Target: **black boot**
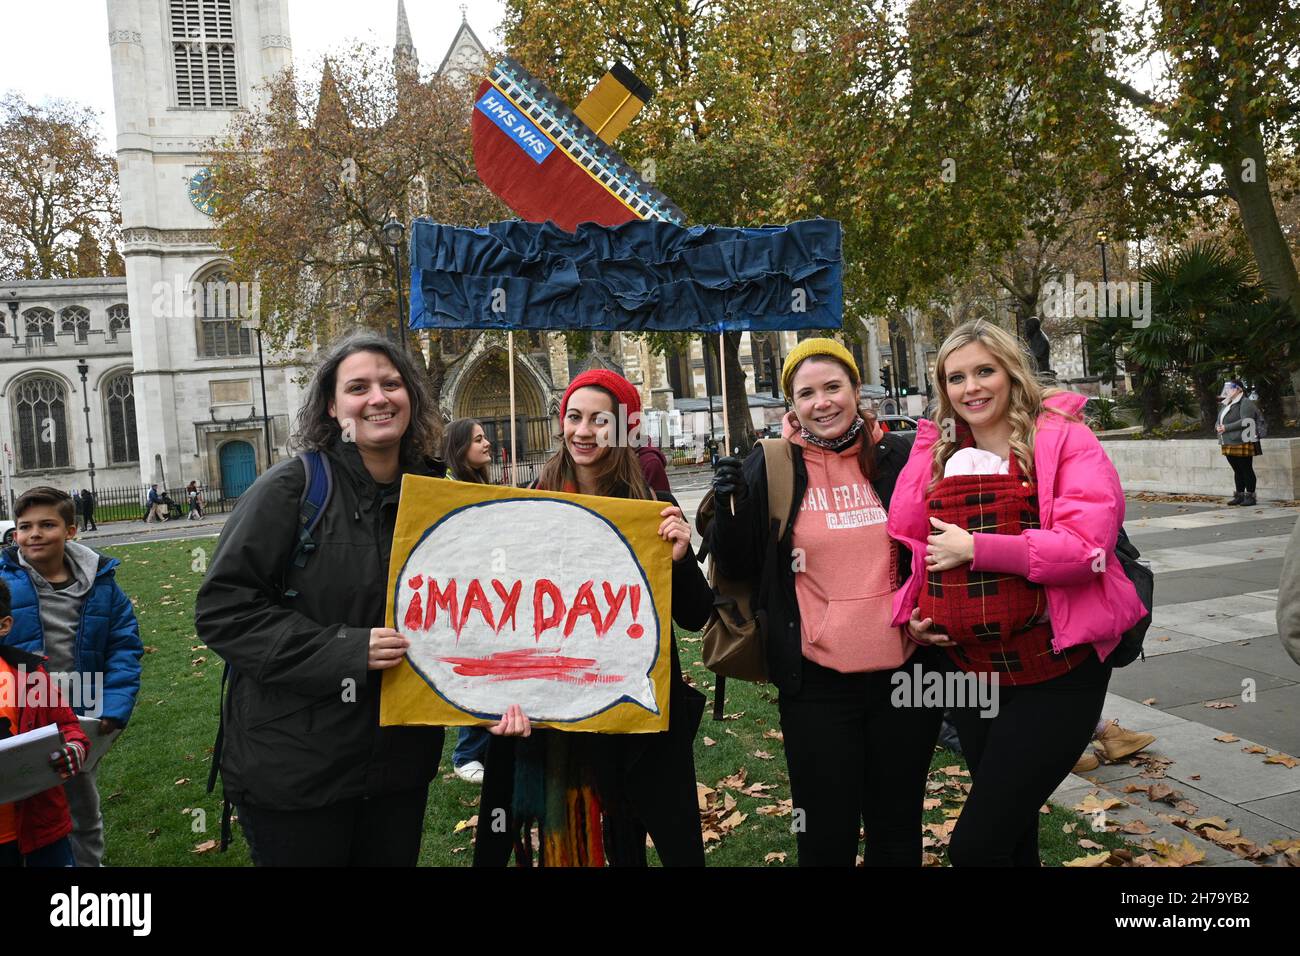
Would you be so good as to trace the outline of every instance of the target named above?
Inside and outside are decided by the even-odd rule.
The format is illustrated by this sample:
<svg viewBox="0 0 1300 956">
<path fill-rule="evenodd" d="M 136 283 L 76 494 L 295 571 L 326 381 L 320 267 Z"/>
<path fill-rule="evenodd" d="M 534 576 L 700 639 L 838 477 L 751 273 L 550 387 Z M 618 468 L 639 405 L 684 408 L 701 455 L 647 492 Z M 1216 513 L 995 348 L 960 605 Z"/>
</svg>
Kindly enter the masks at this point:
<svg viewBox="0 0 1300 956">
<path fill-rule="evenodd" d="M 1243 496 L 1241 504 L 1244 506 L 1257 506 L 1257 501 L 1254 493 L 1247 492 Z"/>
<path fill-rule="evenodd" d="M 1244 492 L 1237 492 L 1227 503 L 1228 506 L 1237 506 L 1243 503 Z"/>
</svg>

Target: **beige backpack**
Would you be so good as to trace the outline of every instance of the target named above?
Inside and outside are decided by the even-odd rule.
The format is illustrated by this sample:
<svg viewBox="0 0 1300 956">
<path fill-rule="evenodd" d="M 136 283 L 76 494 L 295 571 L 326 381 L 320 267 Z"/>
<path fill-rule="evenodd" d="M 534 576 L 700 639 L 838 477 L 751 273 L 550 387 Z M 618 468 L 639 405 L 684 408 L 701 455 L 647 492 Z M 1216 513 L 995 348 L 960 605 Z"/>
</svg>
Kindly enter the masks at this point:
<svg viewBox="0 0 1300 956">
<path fill-rule="evenodd" d="M 720 676 L 755 682 L 766 682 L 767 672 L 765 620 L 757 619 L 752 602 L 758 585 L 757 580 L 731 578 L 721 574 L 716 559 L 710 561 L 708 580 L 714 591 L 714 607 L 703 633 L 703 661 L 708 668 Z M 778 519 L 778 541 L 784 535 L 794 495 L 794 467 L 789 442 L 784 439 L 764 439 L 759 442 L 763 449 L 767 480 L 768 514 Z M 715 512 L 714 491 L 710 490 L 701 503 L 696 518 L 697 531 L 706 538 Z"/>
</svg>

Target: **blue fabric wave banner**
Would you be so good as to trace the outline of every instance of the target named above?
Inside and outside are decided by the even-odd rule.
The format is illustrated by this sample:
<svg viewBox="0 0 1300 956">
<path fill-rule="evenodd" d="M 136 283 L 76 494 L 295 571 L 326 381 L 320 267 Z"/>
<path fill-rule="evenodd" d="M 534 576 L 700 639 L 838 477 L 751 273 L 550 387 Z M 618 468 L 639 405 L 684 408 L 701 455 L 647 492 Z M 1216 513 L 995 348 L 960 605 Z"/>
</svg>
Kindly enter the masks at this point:
<svg viewBox="0 0 1300 956">
<path fill-rule="evenodd" d="M 455 227 L 417 218 L 411 229 L 411 328 L 702 332 L 831 329 L 842 327 L 842 227 L 834 220 L 818 219 L 765 227 L 680 226 L 660 221 L 634 221 L 608 227 L 586 222 L 570 233 L 550 223 L 506 221 L 475 228 Z"/>
</svg>

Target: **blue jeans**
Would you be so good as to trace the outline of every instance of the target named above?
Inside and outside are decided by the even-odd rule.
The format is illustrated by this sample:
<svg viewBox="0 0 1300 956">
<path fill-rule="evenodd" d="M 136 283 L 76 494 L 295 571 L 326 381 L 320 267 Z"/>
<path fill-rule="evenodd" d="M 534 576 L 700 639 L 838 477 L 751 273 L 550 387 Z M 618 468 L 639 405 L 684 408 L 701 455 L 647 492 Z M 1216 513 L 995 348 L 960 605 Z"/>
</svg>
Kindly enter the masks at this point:
<svg viewBox="0 0 1300 956">
<path fill-rule="evenodd" d="M 0 868 L 9 867 L 26 867 L 59 868 L 76 866 L 69 838 L 66 836 L 25 856 L 19 852 L 17 841 L 0 845 Z"/>
<path fill-rule="evenodd" d="M 459 727 L 457 743 L 453 751 L 453 767 L 457 768 L 472 761 L 478 761 L 482 764 L 491 736 L 483 727 Z"/>
</svg>

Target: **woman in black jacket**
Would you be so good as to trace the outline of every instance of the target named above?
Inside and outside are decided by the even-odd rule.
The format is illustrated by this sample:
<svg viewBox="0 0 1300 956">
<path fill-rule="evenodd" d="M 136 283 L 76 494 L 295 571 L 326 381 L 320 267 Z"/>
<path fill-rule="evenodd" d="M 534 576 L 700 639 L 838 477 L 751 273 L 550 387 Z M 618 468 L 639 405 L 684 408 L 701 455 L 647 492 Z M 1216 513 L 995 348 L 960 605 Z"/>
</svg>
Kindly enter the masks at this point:
<svg viewBox="0 0 1300 956">
<path fill-rule="evenodd" d="M 402 475 L 441 475 L 442 469 L 427 458 L 441 436 L 424 380 L 404 353 L 379 337 L 365 332 L 342 339 L 321 358 L 298 419 L 296 444 L 325 458 L 332 488 L 307 552 L 298 548 L 307 478 L 302 458 L 278 462 L 244 493 L 224 528 L 195 606 L 198 637 L 227 662 L 231 689 L 224 703 L 219 763 L 226 796 L 235 806 L 256 865 L 415 865 L 419 853 L 428 786 L 437 769 L 443 741 L 443 728 L 378 727 L 381 671 L 399 665 L 409 644 L 397 631 L 384 627 L 389 559 Z"/>
<path fill-rule="evenodd" d="M 1224 386 L 1220 398 L 1222 404 L 1216 425 L 1222 453 L 1234 472 L 1235 493 L 1228 505 L 1256 506 L 1256 476 L 1252 458 L 1262 454 L 1262 418 L 1255 403 L 1246 395 L 1242 382 L 1230 379 Z"/>
<path fill-rule="evenodd" d="M 714 481 L 716 504 L 707 549 L 727 577 L 757 581 L 756 608 L 766 613 L 768 674 L 777 689 L 801 866 L 854 866 L 861 828 L 866 830 L 865 863 L 869 866 L 920 866 L 923 789 L 943 709 L 921 703 L 920 688 L 937 663 L 932 649 L 917 650 L 891 622 L 893 592 L 910 571 L 910 552 L 888 539 L 884 525 L 895 482 L 910 454 L 910 441 L 899 433 L 882 433 L 871 413 L 859 408 L 860 377 L 850 352 L 833 339 L 809 338 L 790 352 L 782 372 L 782 386 L 794 407 L 783 424 L 794 467 L 794 493 L 779 541 L 777 516 L 769 514 L 764 450 L 756 447 L 743 464 L 733 456 L 720 459 Z"/>
<path fill-rule="evenodd" d="M 664 866 L 704 865 L 692 744 L 704 709 L 704 696 L 683 682 L 676 640 L 672 641 L 669 730 L 650 734 L 609 734 L 532 730 L 525 714 L 516 706 L 509 708 L 488 748 L 474 859 L 475 866 L 506 866 L 513 850 L 519 863 L 532 861 L 531 829 L 536 823 L 539 830 L 538 856 L 542 865 L 645 865 L 648 833 Z M 656 494 L 648 487 L 634 447 L 613 444 L 613 424 L 639 414 L 640 401 L 634 385 L 612 372 L 594 369 L 572 379 L 561 405 L 562 445 L 543 468 L 537 487 L 548 490 L 665 501 L 659 535 L 673 543 L 672 618 L 684 630 L 696 631 L 706 623 L 712 606 L 712 592 L 690 547 L 690 531 L 675 500 L 667 493 Z M 558 807 L 569 807 L 568 813 L 547 812 Z"/>
</svg>

